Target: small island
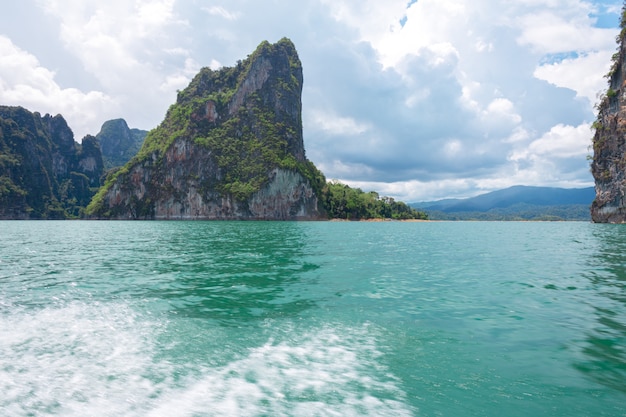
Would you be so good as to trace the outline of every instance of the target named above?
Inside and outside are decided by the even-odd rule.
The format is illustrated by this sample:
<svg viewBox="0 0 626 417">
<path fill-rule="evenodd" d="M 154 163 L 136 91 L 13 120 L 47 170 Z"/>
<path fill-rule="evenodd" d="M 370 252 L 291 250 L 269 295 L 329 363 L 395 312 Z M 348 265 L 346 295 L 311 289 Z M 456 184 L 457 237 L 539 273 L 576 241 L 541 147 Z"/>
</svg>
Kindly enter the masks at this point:
<svg viewBox="0 0 626 417">
<path fill-rule="evenodd" d="M 99 219 L 310 220 L 339 219 L 355 220 L 376 219 L 427 219 L 426 214 L 392 198 L 350 187 L 337 181 L 328 182 L 324 176 L 306 156 L 302 130 L 302 66 L 294 45 L 289 39 L 284 38 L 276 43 L 262 42 L 252 54 L 234 66 L 215 70 L 203 68 L 169 108 L 162 123 L 150 132 L 131 131 L 122 119 L 106 122 L 97 137 L 87 136 L 80 145 L 74 142 L 73 134 L 61 116 L 40 115 L 21 108 L 0 106 L 0 219 L 49 219 L 76 218 Z"/>
</svg>

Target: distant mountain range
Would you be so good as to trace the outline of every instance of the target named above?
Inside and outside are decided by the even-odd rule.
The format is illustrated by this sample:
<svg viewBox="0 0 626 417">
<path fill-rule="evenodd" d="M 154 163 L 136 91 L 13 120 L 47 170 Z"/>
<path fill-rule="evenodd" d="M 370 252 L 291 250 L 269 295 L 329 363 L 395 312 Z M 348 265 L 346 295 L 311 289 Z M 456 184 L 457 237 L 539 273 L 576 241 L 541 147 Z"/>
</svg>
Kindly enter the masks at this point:
<svg viewBox="0 0 626 417">
<path fill-rule="evenodd" d="M 436 201 L 410 203 L 412 207 L 426 211 L 432 220 L 577 220 L 591 220 L 590 213 L 590 206 L 595 197 L 595 191 L 594 187 L 572 189 L 545 187 L 521 186 L 515 186 L 465 199 L 448 199 Z"/>
</svg>

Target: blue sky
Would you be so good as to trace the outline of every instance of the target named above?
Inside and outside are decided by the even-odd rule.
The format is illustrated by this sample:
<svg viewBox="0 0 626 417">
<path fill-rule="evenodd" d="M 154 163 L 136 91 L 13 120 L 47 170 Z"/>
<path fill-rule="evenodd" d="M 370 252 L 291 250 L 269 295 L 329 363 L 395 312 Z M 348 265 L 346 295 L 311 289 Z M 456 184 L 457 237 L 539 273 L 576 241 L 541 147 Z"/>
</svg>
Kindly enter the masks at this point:
<svg viewBox="0 0 626 417">
<path fill-rule="evenodd" d="M 0 105 L 21 105 L 33 111 L 64 115 L 79 142 L 85 134 L 96 134 L 104 121 L 123 116 L 131 126 L 148 130 L 157 126 L 179 90 L 184 88 L 201 67 L 230 66 L 251 53 L 262 40 L 274 42 L 285 36 L 294 41 L 304 68 L 303 117 L 306 154 L 329 178 L 411 202 L 451 197 L 465 197 L 518 184 L 567 187 L 593 186 L 587 159 L 593 133 L 590 128 L 598 93 L 604 90 L 611 56 L 615 51 L 621 1 L 542 0 L 497 1 L 493 0 L 298 0 L 214 0 L 20 0 L 0 14 Z"/>
</svg>

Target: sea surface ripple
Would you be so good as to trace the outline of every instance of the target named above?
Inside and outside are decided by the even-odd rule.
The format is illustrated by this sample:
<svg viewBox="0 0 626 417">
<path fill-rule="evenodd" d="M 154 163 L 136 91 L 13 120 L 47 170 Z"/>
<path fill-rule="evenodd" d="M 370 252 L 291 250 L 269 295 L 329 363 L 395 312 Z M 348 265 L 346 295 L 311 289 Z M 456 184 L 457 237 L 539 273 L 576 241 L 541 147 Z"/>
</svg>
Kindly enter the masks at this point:
<svg viewBox="0 0 626 417">
<path fill-rule="evenodd" d="M 622 226 L 567 222 L 379 222 L 186 222 L 0 221 L 0 416 L 451 416 L 626 416 L 626 229 Z"/>
</svg>

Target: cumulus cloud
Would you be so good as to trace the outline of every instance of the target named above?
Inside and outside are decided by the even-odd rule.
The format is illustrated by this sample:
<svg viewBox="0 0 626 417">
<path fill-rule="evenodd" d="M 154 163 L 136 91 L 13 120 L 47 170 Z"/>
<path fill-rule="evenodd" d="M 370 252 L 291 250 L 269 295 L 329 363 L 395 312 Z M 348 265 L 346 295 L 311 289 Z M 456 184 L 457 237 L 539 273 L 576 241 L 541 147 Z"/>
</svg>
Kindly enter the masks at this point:
<svg viewBox="0 0 626 417">
<path fill-rule="evenodd" d="M 568 126 L 560 124 L 555 126 L 539 138 L 531 142 L 529 146 L 521 151 L 514 152 L 510 159 L 516 161 L 523 159 L 534 159 L 540 157 L 551 159 L 560 159 L 587 155 L 588 152 L 590 125 L 585 123 L 578 126 Z"/>
<path fill-rule="evenodd" d="M 111 116 L 118 110 L 117 101 L 100 91 L 90 91 L 86 93 L 74 88 L 61 88 L 55 80 L 55 73 L 46 68 L 42 67 L 36 57 L 22 50 L 13 44 L 10 39 L 0 35 L 0 97 L 3 105 L 18 105 L 40 113 L 62 114 L 75 133 L 75 138 L 78 142 L 86 133 L 94 133 L 91 129 L 94 123 L 100 121 L 103 114 Z"/>
<path fill-rule="evenodd" d="M 367 123 L 358 122 L 350 117 L 342 117 L 324 111 L 320 109 L 317 109 L 309 113 L 312 121 L 320 130 L 327 132 L 332 135 L 348 135 L 346 136 L 358 135 L 367 132 L 370 128 Z"/>
<path fill-rule="evenodd" d="M 594 52 L 588 53 L 577 57 L 565 59 L 559 62 L 542 64 L 537 67 L 534 73 L 535 77 L 546 81 L 557 86 L 567 88 L 576 92 L 577 97 L 586 99 L 590 105 L 594 105 L 599 93 L 606 89 L 606 79 L 597 75 L 602 74 L 606 74 L 610 68 L 611 58 L 613 51 L 605 49 Z"/>
<path fill-rule="evenodd" d="M 160 90 L 166 93 L 170 92 L 175 89 L 178 90 L 185 88 L 189 83 L 190 79 L 200 71 L 201 65 L 192 58 L 186 58 L 185 60 L 184 67 L 171 74 L 166 76 L 165 81 L 160 85 Z M 213 69 L 218 69 L 221 65 L 213 60 L 209 65 Z"/>
<path fill-rule="evenodd" d="M 39 3 L 46 13 L 58 22 L 60 39 L 67 50 L 72 52 L 80 61 L 87 72 L 96 78 L 102 88 L 117 99 L 125 112 L 117 117 L 124 117 L 132 125 L 144 128 L 152 128 L 163 118 L 165 108 L 175 100 L 175 90 L 187 85 L 193 75 L 190 71 L 200 69 L 179 39 L 185 32 L 185 19 L 179 19 L 174 11 L 175 0 L 109 0 L 105 2 L 74 0 L 40 0 Z"/>
<path fill-rule="evenodd" d="M 614 37 L 614 30 L 594 27 L 592 18 L 588 15 L 590 11 L 587 4 L 582 2 L 562 2 L 558 6 L 539 11 L 530 10 L 519 18 L 518 23 L 522 31 L 517 40 L 523 45 L 528 45 L 539 53 L 560 53 L 568 51 L 591 50 L 606 48 Z"/>
<path fill-rule="evenodd" d="M 15 47 L 0 77 L 3 104 L 9 96 L 27 106 L 41 102 L 46 95 L 70 104 L 57 111 L 67 116 L 85 111 L 84 119 L 69 124 L 93 133 L 114 109 L 134 127 L 151 128 L 161 121 L 177 90 L 185 87 L 201 66 L 232 65 L 249 55 L 262 40 L 276 41 L 286 35 L 294 41 L 304 66 L 303 118 L 306 153 L 329 177 L 411 201 L 476 193 L 515 184 L 542 185 L 588 185 L 592 182 L 584 156 L 592 133 L 587 127 L 594 116 L 592 107 L 615 48 L 614 40 L 621 0 L 600 3 L 582 0 L 494 2 L 490 0 L 386 0 L 301 0 L 186 2 L 171 0 L 36 0 L 35 5 L 45 11 L 49 30 L 59 35 L 49 43 L 79 63 L 81 68 L 58 68 L 66 83 L 73 78 L 82 80 L 84 93 L 72 84 L 60 87 L 54 72 L 45 68 L 30 51 Z M 15 80 L 18 70 L 9 65 L 21 67 L 27 80 Z M 13 29 L 6 39 L 24 34 Z"/>
<path fill-rule="evenodd" d="M 587 122 L 593 118 L 592 108 L 597 91 L 602 89 L 608 58 L 614 49 L 615 30 L 594 27 L 596 9 L 584 1 L 521 2 L 498 4 L 486 1 L 465 2 L 441 0 L 420 0 L 402 11 L 393 4 L 385 14 L 372 8 L 385 22 L 371 25 L 358 25 L 367 9 L 359 1 L 333 1 L 333 18 L 354 29 L 354 42 L 367 42 L 382 69 L 377 71 L 358 69 L 371 76 L 369 83 L 350 83 L 366 97 L 375 97 L 381 86 L 389 86 L 389 100 L 381 106 L 365 100 L 371 112 L 359 105 L 343 108 L 343 116 L 374 121 L 368 134 L 385 138 L 385 145 L 368 148 L 368 141 L 362 140 L 358 151 L 352 152 L 328 139 L 321 141 L 326 147 L 322 160 L 336 154 L 343 161 L 364 163 L 371 170 L 335 171 L 350 183 L 368 188 L 376 187 L 416 198 L 427 190 L 434 193 L 437 189 L 424 184 L 445 184 L 449 194 L 520 184 L 547 185 L 589 185 L 591 181 L 585 156 L 591 135 Z M 323 138 L 325 132 L 312 131 Z"/>
</svg>

